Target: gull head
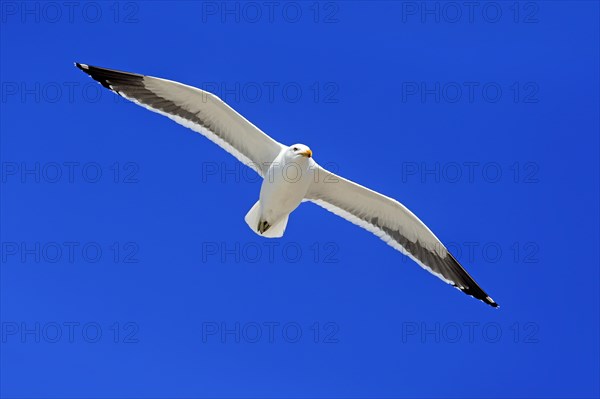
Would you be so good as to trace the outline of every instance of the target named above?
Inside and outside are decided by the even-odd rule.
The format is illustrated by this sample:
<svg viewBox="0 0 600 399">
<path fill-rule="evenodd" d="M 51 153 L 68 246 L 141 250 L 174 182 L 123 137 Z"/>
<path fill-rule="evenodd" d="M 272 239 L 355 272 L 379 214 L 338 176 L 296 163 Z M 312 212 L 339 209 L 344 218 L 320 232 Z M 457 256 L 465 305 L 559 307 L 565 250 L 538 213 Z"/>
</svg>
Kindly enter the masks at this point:
<svg viewBox="0 0 600 399">
<path fill-rule="evenodd" d="M 311 158 L 312 157 L 312 153 L 311 149 L 307 146 L 302 144 L 294 144 L 288 148 L 288 152 L 289 154 L 292 158 L 299 157 Z"/>
</svg>

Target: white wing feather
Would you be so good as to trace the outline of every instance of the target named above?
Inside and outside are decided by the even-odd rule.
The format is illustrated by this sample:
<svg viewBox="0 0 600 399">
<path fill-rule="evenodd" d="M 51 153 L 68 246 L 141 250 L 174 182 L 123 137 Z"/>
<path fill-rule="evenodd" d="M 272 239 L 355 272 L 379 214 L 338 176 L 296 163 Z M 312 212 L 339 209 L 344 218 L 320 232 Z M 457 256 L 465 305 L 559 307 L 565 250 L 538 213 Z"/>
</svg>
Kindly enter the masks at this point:
<svg viewBox="0 0 600 399">
<path fill-rule="evenodd" d="M 166 116 L 180 124 L 202 134 L 263 176 L 272 162 L 284 146 L 267 135 L 216 96 L 200 89 L 172 81 L 143 75 L 80 64 L 75 65 L 109 89 L 133 102 L 159 114 Z"/>
<path fill-rule="evenodd" d="M 426 225 L 409 210 L 399 202 L 395 200 L 339 176 L 316 165 L 315 180 L 310 186 L 307 199 L 343 218 L 373 233 L 397 250 L 408 256 L 421 266 L 447 283 L 452 285 L 464 292 L 494 307 L 498 306 L 477 284 Z"/>
</svg>

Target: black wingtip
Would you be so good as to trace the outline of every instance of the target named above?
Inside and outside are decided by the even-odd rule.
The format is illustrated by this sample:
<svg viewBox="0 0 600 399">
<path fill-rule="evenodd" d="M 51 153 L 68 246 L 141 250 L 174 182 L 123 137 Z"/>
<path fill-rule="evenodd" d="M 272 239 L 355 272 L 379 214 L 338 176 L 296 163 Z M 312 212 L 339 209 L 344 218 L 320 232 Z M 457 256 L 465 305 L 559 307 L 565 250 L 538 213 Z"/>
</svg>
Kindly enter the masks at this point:
<svg viewBox="0 0 600 399">
<path fill-rule="evenodd" d="M 494 301 L 491 297 L 487 296 L 483 301 L 487 304 L 495 308 L 499 308 L 499 304 Z"/>
<path fill-rule="evenodd" d="M 459 288 L 462 292 L 475 298 L 494 308 L 498 308 L 500 307 L 498 303 L 497 303 L 489 296 L 478 287 L 477 288 L 479 289 L 465 288 Z"/>
<path fill-rule="evenodd" d="M 499 308 L 499 306 L 475 281 L 469 274 L 460 264 L 452 254 L 448 253 L 448 258 L 449 262 L 445 265 L 461 280 L 461 284 L 453 283 L 451 284 L 464 293 L 477 299 L 494 308 Z"/>
<path fill-rule="evenodd" d="M 119 88 L 121 86 L 142 85 L 143 75 L 122 71 L 103 68 L 75 62 L 75 66 L 87 74 L 93 79 L 100 83 L 104 87 L 120 95 L 121 95 Z"/>
<path fill-rule="evenodd" d="M 99 82 L 102 86 L 112 91 L 116 92 L 109 84 L 106 78 L 97 72 L 103 70 L 103 68 L 91 67 L 91 69 L 89 65 L 75 62 L 75 66 L 90 76 L 95 80 Z"/>
</svg>

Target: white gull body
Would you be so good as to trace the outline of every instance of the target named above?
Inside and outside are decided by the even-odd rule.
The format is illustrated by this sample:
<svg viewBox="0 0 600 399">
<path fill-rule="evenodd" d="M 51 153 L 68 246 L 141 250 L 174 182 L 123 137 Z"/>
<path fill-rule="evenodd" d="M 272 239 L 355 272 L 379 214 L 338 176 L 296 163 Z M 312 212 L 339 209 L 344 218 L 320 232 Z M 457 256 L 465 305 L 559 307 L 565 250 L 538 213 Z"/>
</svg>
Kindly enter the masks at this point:
<svg viewBox="0 0 600 399">
<path fill-rule="evenodd" d="M 245 218 L 246 222 L 252 230 L 265 237 L 274 238 L 283 236 L 290 213 L 296 209 L 306 197 L 311 184 L 314 180 L 314 171 L 316 165 L 312 159 L 312 152 L 306 145 L 296 144 L 287 148 L 283 148 L 268 169 L 262 184 L 258 201 L 247 214 Z"/>
</svg>

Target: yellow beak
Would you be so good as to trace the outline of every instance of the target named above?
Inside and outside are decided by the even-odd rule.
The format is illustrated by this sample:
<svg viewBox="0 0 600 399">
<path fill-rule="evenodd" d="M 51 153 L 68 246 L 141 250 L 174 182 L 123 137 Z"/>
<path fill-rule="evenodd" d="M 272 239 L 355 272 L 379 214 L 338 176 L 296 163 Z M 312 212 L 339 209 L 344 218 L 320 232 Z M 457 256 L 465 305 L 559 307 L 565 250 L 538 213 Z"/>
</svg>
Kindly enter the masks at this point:
<svg viewBox="0 0 600 399">
<path fill-rule="evenodd" d="M 307 150 L 301 153 L 300 154 L 300 155 L 310 158 L 312 157 L 312 151 L 309 149 L 307 149 Z"/>
</svg>

